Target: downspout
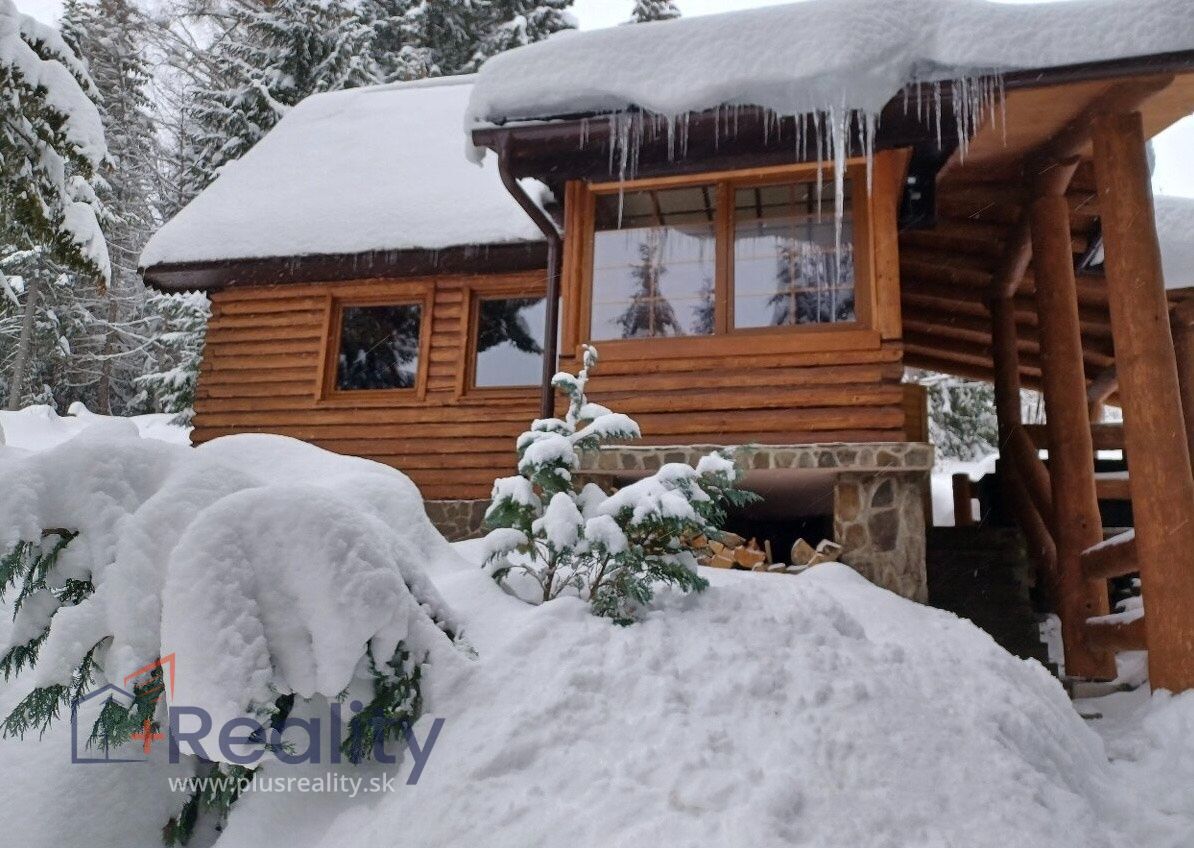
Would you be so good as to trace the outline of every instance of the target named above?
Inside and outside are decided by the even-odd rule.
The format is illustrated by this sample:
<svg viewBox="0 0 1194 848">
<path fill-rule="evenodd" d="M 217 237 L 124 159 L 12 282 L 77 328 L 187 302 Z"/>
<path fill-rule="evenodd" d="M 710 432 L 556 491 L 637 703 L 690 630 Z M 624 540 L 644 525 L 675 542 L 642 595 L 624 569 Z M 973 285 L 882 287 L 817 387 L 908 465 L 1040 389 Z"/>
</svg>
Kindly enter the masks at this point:
<svg viewBox="0 0 1194 848">
<path fill-rule="evenodd" d="M 498 168 L 501 180 L 509 192 L 543 233 L 547 242 L 547 274 L 543 368 L 541 380 L 541 395 L 540 418 L 554 417 L 555 401 L 552 380 L 556 372 L 558 345 L 560 266 L 562 254 L 562 237 L 552 220 L 530 197 L 509 171 L 509 136 L 501 135 L 497 147 Z"/>
</svg>

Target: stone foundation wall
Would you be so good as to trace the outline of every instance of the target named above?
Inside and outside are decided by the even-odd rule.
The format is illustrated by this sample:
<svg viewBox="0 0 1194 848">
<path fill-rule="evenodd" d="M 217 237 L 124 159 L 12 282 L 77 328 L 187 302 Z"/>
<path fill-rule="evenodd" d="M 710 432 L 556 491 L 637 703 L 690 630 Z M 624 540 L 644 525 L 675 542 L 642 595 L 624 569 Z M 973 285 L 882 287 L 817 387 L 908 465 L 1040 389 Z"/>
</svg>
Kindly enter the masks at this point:
<svg viewBox="0 0 1194 848">
<path fill-rule="evenodd" d="M 744 486 L 750 488 L 750 472 L 799 475 L 802 470 L 834 473 L 834 540 L 843 546 L 842 560 L 876 584 L 920 603 L 927 600 L 925 503 L 933 461 L 933 448 L 926 443 L 895 442 L 885 443 L 770 445 L 731 448 L 739 464 L 749 472 Z M 608 486 L 612 479 L 632 477 L 655 471 L 664 463 L 677 462 L 695 464 L 702 456 L 725 447 L 715 445 L 645 446 L 604 446 L 599 452 L 584 457 L 580 479 Z"/>
<path fill-rule="evenodd" d="M 881 474 L 873 472 L 843 472 L 836 478 L 834 496 L 834 540 L 843 546 L 842 560 L 873 582 L 905 597 L 922 602 L 927 602 L 927 586 L 925 566 L 926 541 L 925 506 L 925 488 L 929 483 L 928 472 Z"/>
<path fill-rule="evenodd" d="M 430 500 L 425 502 L 425 510 L 432 523 L 448 541 L 457 541 L 482 536 L 481 527 L 485 512 L 489 505 L 489 500 Z"/>
</svg>

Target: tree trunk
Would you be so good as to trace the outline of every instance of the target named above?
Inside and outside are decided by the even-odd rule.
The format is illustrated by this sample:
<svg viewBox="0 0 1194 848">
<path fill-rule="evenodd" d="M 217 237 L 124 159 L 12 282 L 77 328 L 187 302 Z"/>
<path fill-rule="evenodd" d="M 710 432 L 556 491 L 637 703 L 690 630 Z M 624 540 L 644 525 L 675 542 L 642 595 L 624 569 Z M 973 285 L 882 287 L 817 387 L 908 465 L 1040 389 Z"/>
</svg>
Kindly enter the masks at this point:
<svg viewBox="0 0 1194 848">
<path fill-rule="evenodd" d="M 112 415 L 111 402 L 111 381 L 113 366 L 112 356 L 115 345 L 115 332 L 114 327 L 117 316 L 117 303 L 110 286 L 107 295 L 107 308 L 106 312 L 107 324 L 102 352 L 101 372 L 97 386 L 96 411 L 101 414 Z"/>
<path fill-rule="evenodd" d="M 17 350 L 10 378 L 7 408 L 14 411 L 20 409 L 23 387 L 27 376 L 28 364 L 39 294 L 39 280 L 34 274 L 26 279 L 26 301 Z"/>
</svg>

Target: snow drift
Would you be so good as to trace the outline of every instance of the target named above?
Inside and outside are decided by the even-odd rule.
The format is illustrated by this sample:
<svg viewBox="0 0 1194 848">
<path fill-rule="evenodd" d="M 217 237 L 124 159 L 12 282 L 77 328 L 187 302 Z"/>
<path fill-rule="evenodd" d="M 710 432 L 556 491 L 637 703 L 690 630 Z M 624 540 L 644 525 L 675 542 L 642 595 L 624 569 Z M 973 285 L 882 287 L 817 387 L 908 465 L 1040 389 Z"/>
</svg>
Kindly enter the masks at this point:
<svg viewBox="0 0 1194 848">
<path fill-rule="evenodd" d="M 290 848 L 387 847 L 401 841 L 428 846 L 713 846 L 992 846 L 1188 845 L 1191 819 L 1169 819 L 1117 777 L 1098 737 L 1080 720 L 1059 684 L 1039 664 L 1013 658 L 970 623 L 879 590 L 842 565 L 824 565 L 797 577 L 701 570 L 714 585 L 701 596 L 669 596 L 640 624 L 620 629 L 592 616 L 581 601 L 569 598 L 531 608 L 500 594 L 477 569 L 435 573 L 440 590 L 468 625 L 479 660 L 433 693 L 447 723 L 419 783 L 368 803 L 340 804 L 334 821 L 311 816 L 302 798 L 251 796 L 233 814 L 219 848 L 285 844 Z M 464 543 L 479 557 L 480 543 Z"/>
<path fill-rule="evenodd" d="M 215 726 L 272 704 L 280 694 L 334 697 L 367 673 L 362 660 L 366 644 L 383 660 L 393 656 L 400 641 L 416 659 L 449 668 L 458 655 L 440 629 L 455 629 L 448 611 L 424 573 L 424 567 L 455 556 L 425 516 L 417 488 L 402 473 L 369 461 L 336 456 L 284 436 L 244 435 L 223 438 L 194 449 L 139 437 L 131 422 L 116 420 L 99 422 L 63 444 L 35 454 L 0 447 L 0 551 L 11 551 L 18 542 L 41 542 L 43 531 L 59 527 L 79 534 L 64 548 L 47 581 L 17 612 L 4 650 L 49 630 L 34 665 L 19 681 L 23 690 L 68 684 L 85 651 L 101 643 L 97 683 L 124 684 L 124 677 L 165 655 L 177 654 L 175 703 L 206 709 Z M 70 579 L 92 582 L 95 591 L 76 603 L 55 602 L 56 589 Z"/>
</svg>

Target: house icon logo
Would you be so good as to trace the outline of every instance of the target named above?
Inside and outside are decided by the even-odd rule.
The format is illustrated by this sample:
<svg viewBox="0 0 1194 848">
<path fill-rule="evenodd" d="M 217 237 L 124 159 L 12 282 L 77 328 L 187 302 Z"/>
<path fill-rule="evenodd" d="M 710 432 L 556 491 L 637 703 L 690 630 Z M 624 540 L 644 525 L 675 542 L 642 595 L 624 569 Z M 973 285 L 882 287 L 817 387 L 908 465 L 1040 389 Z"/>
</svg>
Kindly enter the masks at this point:
<svg viewBox="0 0 1194 848">
<path fill-rule="evenodd" d="M 79 764 L 104 764 L 142 762 L 147 760 L 154 742 L 162 741 L 165 737 L 152 717 L 158 702 L 168 687 L 170 698 L 173 699 L 175 676 L 175 654 L 169 654 L 125 676 L 123 682 L 125 687 L 132 686 L 132 690 L 109 683 L 72 702 L 70 723 L 71 729 L 71 762 Z M 93 733 L 88 733 L 80 745 L 79 718 L 80 708 L 89 703 L 98 704 L 100 710 L 108 709 L 110 703 L 120 709 L 130 709 L 139 704 L 149 707 L 149 717 L 142 722 L 141 729 L 131 734 L 129 738 L 142 743 L 143 757 L 114 757 L 106 744 L 101 745 L 102 756 L 90 756 Z"/>
</svg>

